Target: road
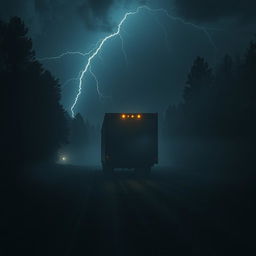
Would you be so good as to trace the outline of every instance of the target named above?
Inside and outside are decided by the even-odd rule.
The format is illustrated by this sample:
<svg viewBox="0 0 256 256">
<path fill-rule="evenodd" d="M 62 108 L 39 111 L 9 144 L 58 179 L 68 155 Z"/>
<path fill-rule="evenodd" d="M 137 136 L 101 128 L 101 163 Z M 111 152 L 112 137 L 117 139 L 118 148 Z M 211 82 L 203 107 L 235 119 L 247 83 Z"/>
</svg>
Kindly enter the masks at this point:
<svg viewBox="0 0 256 256">
<path fill-rule="evenodd" d="M 229 174 L 225 176 L 221 171 L 211 172 L 173 168 L 169 167 L 155 168 L 150 176 L 146 177 L 136 176 L 132 171 L 119 171 L 111 176 L 104 175 L 98 167 L 89 168 L 59 165 L 53 168 L 42 167 L 34 173 L 23 187 L 16 203 L 12 208 L 11 221 L 8 227 L 9 235 L 5 237 L 3 253 L 7 255 L 59 255 L 63 256 L 82 255 L 115 255 L 122 256 L 151 255 L 254 255 L 254 228 L 253 221 L 256 212 L 254 203 L 255 189 L 252 180 Z"/>
</svg>

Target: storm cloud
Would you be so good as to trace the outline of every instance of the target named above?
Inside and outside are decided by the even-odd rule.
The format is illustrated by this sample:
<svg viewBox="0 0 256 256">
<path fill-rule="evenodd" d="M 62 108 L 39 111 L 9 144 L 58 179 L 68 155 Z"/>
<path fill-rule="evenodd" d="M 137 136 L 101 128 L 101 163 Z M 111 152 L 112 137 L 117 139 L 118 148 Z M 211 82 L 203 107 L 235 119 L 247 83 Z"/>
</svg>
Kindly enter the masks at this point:
<svg viewBox="0 0 256 256">
<path fill-rule="evenodd" d="M 175 3 L 177 10 L 178 14 L 184 17 L 188 20 L 192 20 L 198 22 L 212 22 L 216 21 L 220 19 L 229 17 L 231 18 L 235 18 L 239 21 L 244 22 L 248 22 L 256 19 L 255 13 L 256 7 L 256 0 L 245 0 L 241 1 L 237 0 L 225 0 L 227 1 L 219 0 L 176 0 Z"/>
<path fill-rule="evenodd" d="M 112 30 L 112 25 L 109 16 L 109 11 L 111 7 L 114 3 L 116 1 L 112 0 L 96 0 L 98 1 L 92 0 L 87 0 L 80 4 L 77 9 L 78 13 L 84 22 L 87 28 L 88 28 L 92 30 L 99 30 L 108 31 Z"/>
<path fill-rule="evenodd" d="M 80 17 L 81 17 L 85 24 L 87 28 L 91 30 L 112 31 L 114 27 L 116 24 L 112 21 L 110 13 L 111 8 L 114 6 L 124 7 L 128 9 L 131 5 L 136 4 L 145 4 L 148 2 L 144 0 L 89 0 L 85 0 L 87 1 L 82 1 L 82 3 L 78 6 L 77 10 Z"/>
<path fill-rule="evenodd" d="M 45 27 L 49 26 L 49 23 L 61 23 L 74 20 L 80 20 L 84 25 L 87 30 L 112 31 L 116 25 L 111 16 L 111 9 L 114 8 L 128 9 L 132 6 L 136 6 L 139 4 L 146 4 L 147 0 L 71 0 L 58 0 L 60 1 L 52 0 L 10 0 L 12 1 L 0 2 L 0 15 L 2 19 L 8 19 L 12 16 L 19 16 L 23 18 L 27 24 L 31 27 L 35 26 L 41 30 Z"/>
<path fill-rule="evenodd" d="M 51 0 L 34 0 L 35 8 L 36 11 L 44 16 L 49 17 L 53 19 L 58 19 L 59 12 L 63 18 L 63 13 L 67 17 L 80 18 L 87 28 L 93 30 L 110 30 L 110 25 L 109 12 L 111 8 L 115 2 L 115 0 L 72 0 L 74 1 L 64 0 L 59 1 Z"/>
<path fill-rule="evenodd" d="M 147 111 L 163 113 L 169 104 L 179 104 L 182 100 L 182 90 L 186 83 L 186 77 L 196 56 L 203 56 L 212 68 L 226 53 L 233 56 L 240 55 L 241 49 L 245 49 L 255 33 L 255 21 L 254 12 L 256 3 L 251 0 L 237 1 L 221 0 L 101 0 L 10 0 L 0 2 L 0 19 L 7 21 L 11 16 L 21 16 L 29 30 L 29 35 L 32 39 L 37 58 L 57 56 L 68 51 L 88 52 L 98 41 L 117 29 L 117 25 L 127 11 L 133 11 L 140 5 L 146 4 L 153 9 L 164 8 L 172 15 L 183 18 L 190 22 L 204 26 L 218 28 L 214 30 L 209 30 L 212 42 L 202 30 L 174 19 L 168 19 L 165 14 L 159 12 L 154 14 L 146 11 L 141 11 L 139 15 L 135 15 L 127 20 L 122 29 L 122 35 L 123 43 L 118 37 L 105 44 L 100 56 L 94 60 L 92 69 L 98 80 L 101 93 L 108 97 L 99 100 L 93 77 L 89 75 L 84 80 L 84 89 L 76 110 L 95 124 L 102 119 L 102 113 L 124 111 Z M 77 92 L 78 82 L 74 79 L 84 67 L 87 58 L 82 58 L 78 55 L 66 55 L 62 58 L 41 62 L 55 77 L 59 79 L 62 86 L 62 104 L 68 112 Z M 212 47 L 213 42 L 217 47 Z"/>
</svg>

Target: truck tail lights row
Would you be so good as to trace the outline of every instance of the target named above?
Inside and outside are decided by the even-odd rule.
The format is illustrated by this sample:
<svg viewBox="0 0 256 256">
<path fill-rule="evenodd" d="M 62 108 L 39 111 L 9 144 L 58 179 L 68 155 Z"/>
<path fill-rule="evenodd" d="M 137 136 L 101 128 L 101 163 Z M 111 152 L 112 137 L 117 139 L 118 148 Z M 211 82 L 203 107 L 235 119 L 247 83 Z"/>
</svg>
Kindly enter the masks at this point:
<svg viewBox="0 0 256 256">
<path fill-rule="evenodd" d="M 141 119 L 142 117 L 142 115 L 140 114 L 122 114 L 121 117 L 121 119 Z"/>
</svg>

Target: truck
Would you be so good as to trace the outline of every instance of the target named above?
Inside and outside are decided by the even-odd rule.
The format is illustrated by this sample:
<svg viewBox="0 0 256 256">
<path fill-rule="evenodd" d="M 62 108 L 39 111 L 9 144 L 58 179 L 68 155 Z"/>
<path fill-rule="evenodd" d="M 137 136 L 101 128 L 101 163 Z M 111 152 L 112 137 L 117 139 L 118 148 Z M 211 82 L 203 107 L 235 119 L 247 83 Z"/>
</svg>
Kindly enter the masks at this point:
<svg viewBox="0 0 256 256">
<path fill-rule="evenodd" d="M 158 163 L 158 113 L 105 113 L 101 131 L 101 159 L 103 171 L 107 173 L 113 172 L 114 169 L 133 169 L 139 173 L 150 173 L 152 167 Z"/>
</svg>

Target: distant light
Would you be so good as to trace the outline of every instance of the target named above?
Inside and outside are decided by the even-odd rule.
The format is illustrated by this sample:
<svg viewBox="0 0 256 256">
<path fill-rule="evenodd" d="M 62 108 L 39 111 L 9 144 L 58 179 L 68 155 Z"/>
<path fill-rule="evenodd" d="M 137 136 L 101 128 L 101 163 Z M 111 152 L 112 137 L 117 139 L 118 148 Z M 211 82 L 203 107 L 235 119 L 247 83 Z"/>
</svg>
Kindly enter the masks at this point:
<svg viewBox="0 0 256 256">
<path fill-rule="evenodd" d="M 64 155 L 61 159 L 62 161 L 66 161 L 67 159 Z"/>
<path fill-rule="evenodd" d="M 123 113 L 121 117 L 123 118 L 121 119 L 123 119 L 127 118 L 126 117 L 125 113 L 124 115 Z"/>
<path fill-rule="evenodd" d="M 131 115 L 132 118 L 134 118 L 134 115 Z"/>
<path fill-rule="evenodd" d="M 127 115 L 128 118 L 131 116 Z"/>
<path fill-rule="evenodd" d="M 137 116 L 138 119 L 141 119 L 141 115 L 139 113 Z"/>
</svg>

